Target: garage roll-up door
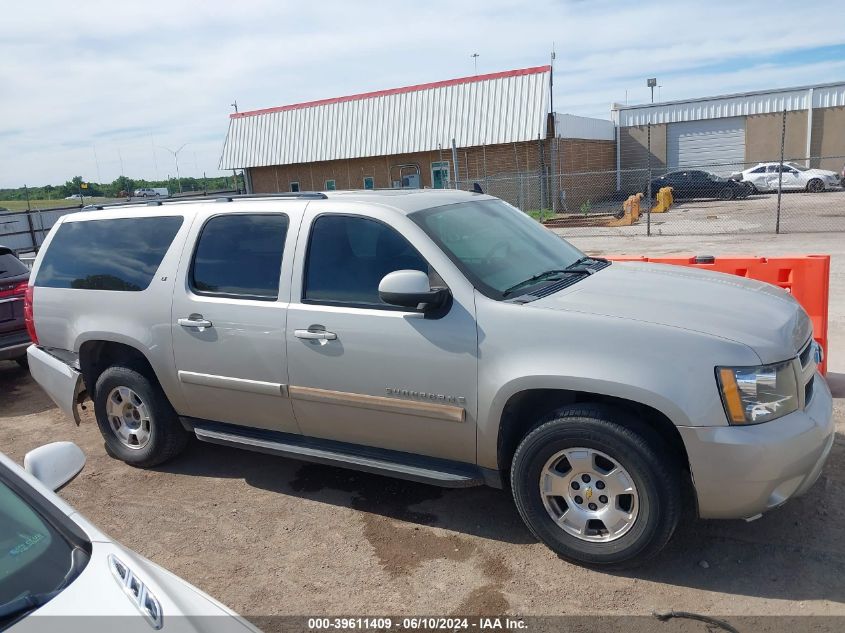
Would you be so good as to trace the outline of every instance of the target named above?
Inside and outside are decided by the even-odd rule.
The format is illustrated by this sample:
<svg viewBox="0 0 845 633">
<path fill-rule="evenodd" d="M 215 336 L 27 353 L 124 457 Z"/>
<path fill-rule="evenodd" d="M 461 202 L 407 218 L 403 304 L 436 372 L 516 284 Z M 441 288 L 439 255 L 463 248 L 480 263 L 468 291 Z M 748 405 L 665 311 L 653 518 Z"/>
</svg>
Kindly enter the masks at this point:
<svg viewBox="0 0 845 633">
<path fill-rule="evenodd" d="M 735 117 L 675 123 L 669 124 L 667 134 L 667 160 L 670 168 L 685 167 L 698 167 L 720 175 L 727 175 L 740 170 L 745 158 L 745 117 Z"/>
</svg>

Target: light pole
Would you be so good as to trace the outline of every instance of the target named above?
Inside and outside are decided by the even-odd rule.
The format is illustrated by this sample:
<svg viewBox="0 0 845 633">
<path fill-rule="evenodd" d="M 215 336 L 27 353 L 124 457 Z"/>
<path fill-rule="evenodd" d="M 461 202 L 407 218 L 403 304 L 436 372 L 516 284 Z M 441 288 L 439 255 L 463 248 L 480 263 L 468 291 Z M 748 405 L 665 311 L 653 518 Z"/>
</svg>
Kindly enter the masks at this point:
<svg viewBox="0 0 845 633">
<path fill-rule="evenodd" d="M 174 158 L 177 176 L 177 180 L 179 185 L 179 192 L 182 193 L 182 186 L 179 169 L 178 162 L 178 154 L 190 143 L 185 143 L 175 151 L 163 146 L 159 146 L 160 148 L 165 150 L 171 153 Z"/>
<path fill-rule="evenodd" d="M 476 52 L 471 55 L 473 59 L 474 65 L 474 75 L 477 75 L 477 59 L 480 55 Z"/>
<path fill-rule="evenodd" d="M 647 79 L 647 85 L 651 90 L 651 103 L 654 103 L 654 89 L 657 85 L 657 79 L 655 78 L 651 78 Z"/>
</svg>

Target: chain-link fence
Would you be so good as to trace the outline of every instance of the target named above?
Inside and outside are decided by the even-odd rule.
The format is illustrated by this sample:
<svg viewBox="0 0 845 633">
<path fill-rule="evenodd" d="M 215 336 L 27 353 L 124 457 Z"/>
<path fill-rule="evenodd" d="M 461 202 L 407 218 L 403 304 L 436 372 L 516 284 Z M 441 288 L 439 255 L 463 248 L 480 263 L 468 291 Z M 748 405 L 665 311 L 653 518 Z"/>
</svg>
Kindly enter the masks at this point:
<svg viewBox="0 0 845 633">
<path fill-rule="evenodd" d="M 690 165 L 676 168 L 659 167 L 552 174 L 532 173 L 500 176 L 456 183 L 459 189 L 470 190 L 480 187 L 484 192 L 504 199 L 537 219 L 574 235 L 690 235 L 845 231 L 845 159 L 844 155 L 800 158 L 743 163 Z M 658 191 L 671 186 L 673 200 L 667 211 L 658 204 Z M 822 169 L 812 165 L 839 164 L 839 169 Z M 639 215 L 631 208 L 639 206 Z"/>
</svg>

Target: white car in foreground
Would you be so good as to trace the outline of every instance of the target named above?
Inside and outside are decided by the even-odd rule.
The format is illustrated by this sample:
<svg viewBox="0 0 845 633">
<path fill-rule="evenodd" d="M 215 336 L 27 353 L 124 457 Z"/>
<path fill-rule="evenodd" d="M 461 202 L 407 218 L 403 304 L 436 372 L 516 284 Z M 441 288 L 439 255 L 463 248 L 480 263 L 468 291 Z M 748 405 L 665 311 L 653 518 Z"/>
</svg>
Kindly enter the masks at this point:
<svg viewBox="0 0 845 633">
<path fill-rule="evenodd" d="M 253 626 L 226 607 L 188 583 L 132 551 L 112 541 L 53 492 L 71 480 L 83 467 L 85 458 L 81 450 L 72 442 L 56 442 L 33 450 L 24 457 L 24 470 L 0 452 L 0 631 L 9 628 L 16 633 L 51 631 L 120 631 L 124 633 L 154 631 L 218 631 L 237 632 L 258 631 Z"/>
<path fill-rule="evenodd" d="M 782 190 L 803 190 L 811 192 L 819 192 L 840 186 L 840 178 L 838 174 L 832 171 L 805 167 L 792 162 L 784 162 L 782 168 Z M 750 184 L 759 192 L 778 191 L 781 164 L 776 162 L 760 163 L 731 177 Z"/>
</svg>

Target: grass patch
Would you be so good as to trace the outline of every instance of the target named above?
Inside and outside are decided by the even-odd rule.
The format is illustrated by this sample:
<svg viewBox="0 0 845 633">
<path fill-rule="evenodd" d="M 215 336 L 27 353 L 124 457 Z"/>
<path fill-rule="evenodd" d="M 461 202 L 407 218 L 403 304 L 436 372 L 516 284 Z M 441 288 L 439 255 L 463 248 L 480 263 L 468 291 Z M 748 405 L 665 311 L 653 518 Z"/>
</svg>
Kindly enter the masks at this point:
<svg viewBox="0 0 845 633">
<path fill-rule="evenodd" d="M 524 212 L 534 219 L 539 221 L 550 218 L 553 214 L 551 210 L 547 209 L 531 209 Z"/>
<path fill-rule="evenodd" d="M 57 208 L 79 206 L 79 200 L 49 199 L 30 199 L 29 204 L 30 208 L 34 210 L 41 210 Z M 18 212 L 27 210 L 27 200 L 0 200 L 0 212 L 5 211 Z M 91 204 L 104 204 L 126 200 L 123 198 L 109 198 L 99 197 L 93 198 L 85 197 L 84 202 L 86 205 Z"/>
</svg>

